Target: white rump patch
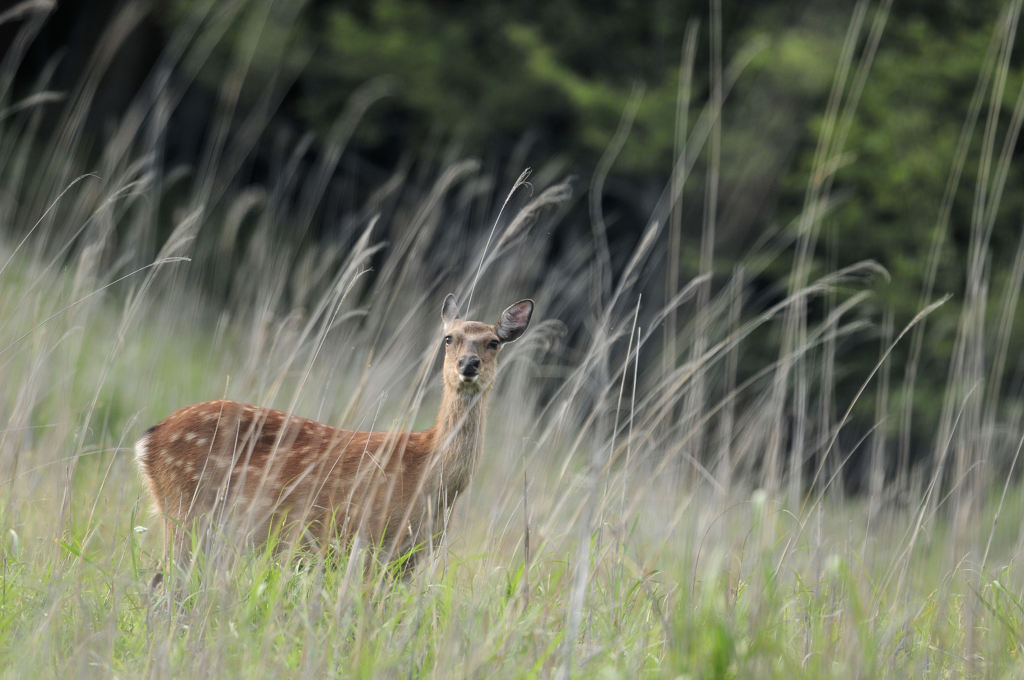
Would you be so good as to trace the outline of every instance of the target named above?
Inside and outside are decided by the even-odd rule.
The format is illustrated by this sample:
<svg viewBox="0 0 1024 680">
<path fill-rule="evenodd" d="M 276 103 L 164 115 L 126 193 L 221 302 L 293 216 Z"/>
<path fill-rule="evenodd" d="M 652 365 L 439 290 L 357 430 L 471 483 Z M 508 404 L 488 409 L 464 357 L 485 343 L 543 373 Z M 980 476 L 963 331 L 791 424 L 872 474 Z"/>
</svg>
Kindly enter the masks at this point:
<svg viewBox="0 0 1024 680">
<path fill-rule="evenodd" d="M 146 457 L 148 450 L 148 441 L 149 435 L 147 434 L 138 440 L 135 444 L 135 459 L 137 463 L 143 470 L 148 472 L 148 466 L 146 462 Z"/>
</svg>

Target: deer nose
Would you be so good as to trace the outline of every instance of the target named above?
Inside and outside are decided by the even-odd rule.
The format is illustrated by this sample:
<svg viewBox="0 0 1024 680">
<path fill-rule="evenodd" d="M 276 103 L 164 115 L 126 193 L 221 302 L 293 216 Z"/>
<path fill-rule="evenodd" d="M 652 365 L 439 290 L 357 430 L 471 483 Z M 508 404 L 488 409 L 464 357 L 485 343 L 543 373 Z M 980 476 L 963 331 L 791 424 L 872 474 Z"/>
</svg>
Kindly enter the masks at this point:
<svg viewBox="0 0 1024 680">
<path fill-rule="evenodd" d="M 474 376 L 479 373 L 480 361 L 478 357 L 474 355 L 463 355 L 458 359 L 457 366 L 458 369 L 461 374 L 467 376 Z"/>
</svg>

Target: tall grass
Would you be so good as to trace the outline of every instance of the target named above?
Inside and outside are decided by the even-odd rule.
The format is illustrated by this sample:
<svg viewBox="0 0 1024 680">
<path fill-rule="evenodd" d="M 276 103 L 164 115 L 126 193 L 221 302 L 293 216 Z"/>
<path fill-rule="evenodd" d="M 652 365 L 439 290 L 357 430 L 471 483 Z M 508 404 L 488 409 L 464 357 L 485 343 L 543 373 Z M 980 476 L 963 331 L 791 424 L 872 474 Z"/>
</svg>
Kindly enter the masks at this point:
<svg viewBox="0 0 1024 680">
<path fill-rule="evenodd" d="M 665 244 L 681 247 L 679 200 L 699 158 L 710 164 L 706 201 L 715 206 L 720 111 L 744 63 L 718 64 L 710 102 L 689 102 L 693 47 L 683 51 L 678 162 L 623 268 L 612 272 L 599 201 L 592 202 L 593 240 L 569 240 L 556 263 L 539 255 L 575 195 L 554 168 L 523 175 L 456 158 L 439 159 L 433 176 L 400 171 L 366 202 L 338 213 L 331 231 L 312 238 L 332 200 L 349 136 L 380 93 L 371 86 L 355 97 L 324 149 L 306 169 L 309 140 L 285 140 L 266 184 L 242 186 L 240 171 L 288 78 L 287 66 L 267 77 L 267 98 L 251 106 L 240 95 L 256 52 L 242 52 L 196 167 L 167 169 L 162 161 L 183 74 L 195 74 L 244 3 L 220 3 L 175 35 L 150 80 L 113 129 L 99 133 L 89 114 L 110 56 L 129 35 L 142 10 L 130 4 L 110 25 L 75 91 L 52 94 L 45 79 L 19 101 L 11 80 L 48 4 L 27 3 L 30 16 L 0 72 L 0 524 L 0 665 L 6 676 L 359 676 L 1018 677 L 1024 640 L 1018 458 L 1024 439 L 1019 413 L 1000 404 L 1009 330 L 1024 271 L 1019 252 L 996 315 L 984 313 L 994 284 L 986 264 L 988 237 L 1024 109 L 1019 100 L 1008 125 L 993 113 L 985 122 L 966 299 L 949 368 L 945 406 L 928 465 L 883 474 L 905 444 L 885 436 L 891 422 L 910 427 L 887 392 L 890 373 L 914 375 L 930 312 L 944 301 L 923 290 L 919 315 L 902 327 L 873 323 L 863 308 L 882 269 L 869 261 L 814 278 L 809 261 L 888 8 L 859 5 L 853 15 L 794 241 L 791 282 L 778 302 L 751 315 L 746 283 L 765 262 L 753 256 L 723 282 L 714 279 L 715 210 L 706 211 L 699 271 L 687 282 Z M 144 428 L 183 404 L 221 396 L 282 408 L 329 423 L 360 429 L 427 426 L 438 407 L 439 303 L 450 289 L 472 303 L 468 315 L 486 318 L 522 296 L 539 302 L 531 331 L 507 350 L 491 404 L 486 447 L 479 471 L 452 517 L 441 548 L 403 582 L 347 567 L 220 543 L 170 592 L 147 589 L 161 556 L 160 519 L 151 515 L 129 449 Z M 1021 4 L 1012 2 L 996 29 L 960 150 L 975 138 L 983 98 L 1001 101 Z M 833 402 L 843 345 L 873 333 L 881 349 L 852 403 Z M 840 483 L 849 457 L 867 452 L 872 462 L 867 493 L 849 498 Z M 853 442 L 844 437 L 858 398 L 876 394 L 876 427 Z M 782 339 L 778 357 L 742 374 L 739 361 L 765 333 Z M 941 242 L 966 157 L 955 158 L 935 233 Z M 910 342 L 911 364 L 892 366 L 891 349 Z"/>
</svg>

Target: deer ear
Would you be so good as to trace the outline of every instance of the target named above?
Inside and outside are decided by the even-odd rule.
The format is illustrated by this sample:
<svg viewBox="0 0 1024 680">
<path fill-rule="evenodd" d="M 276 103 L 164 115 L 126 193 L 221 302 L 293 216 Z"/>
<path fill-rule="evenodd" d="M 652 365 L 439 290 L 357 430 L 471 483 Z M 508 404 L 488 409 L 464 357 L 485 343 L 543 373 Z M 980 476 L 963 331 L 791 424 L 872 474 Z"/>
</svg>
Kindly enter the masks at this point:
<svg viewBox="0 0 1024 680">
<path fill-rule="evenodd" d="M 519 338 L 525 331 L 529 323 L 534 307 L 534 300 L 526 299 L 515 303 L 504 310 L 496 327 L 497 336 L 504 342 L 511 342 Z"/>
<path fill-rule="evenodd" d="M 459 312 L 455 297 L 453 294 L 448 294 L 445 299 L 443 304 L 441 317 L 444 324 L 448 324 L 458 319 L 459 317 Z"/>
</svg>

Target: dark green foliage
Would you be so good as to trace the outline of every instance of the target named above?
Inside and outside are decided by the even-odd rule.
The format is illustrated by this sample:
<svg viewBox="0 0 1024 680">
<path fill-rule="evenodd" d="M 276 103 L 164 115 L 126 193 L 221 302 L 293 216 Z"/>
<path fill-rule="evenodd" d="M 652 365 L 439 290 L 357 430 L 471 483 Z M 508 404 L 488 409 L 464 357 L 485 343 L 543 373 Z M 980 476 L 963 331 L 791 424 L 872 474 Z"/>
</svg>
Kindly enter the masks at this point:
<svg viewBox="0 0 1024 680">
<path fill-rule="evenodd" d="M 526 164 L 577 175 L 580 198 L 564 220 L 563 232 L 536 246 L 537 259 L 554 263 L 565 248 L 589 248 L 593 218 L 585 191 L 633 101 L 636 114 L 595 204 L 603 208 L 612 269 L 622 269 L 673 171 L 680 139 L 689 140 L 693 163 L 682 195 L 680 252 L 660 246 L 658 268 L 676 259 L 683 283 L 698 273 L 707 181 L 719 173 L 713 288 L 723 291 L 736 263 L 758 271 L 747 280 L 746 312 L 761 311 L 792 286 L 795 221 L 804 209 L 818 140 L 828 124 L 827 107 L 848 29 L 857 25 L 851 68 L 864 62 L 871 24 L 883 16 L 884 4 L 838 3 L 722 0 L 721 55 L 725 78 L 720 163 L 715 166 L 699 129 L 712 91 L 712 2 L 430 2 L 415 0 L 281 2 L 176 0 L 147 13 L 113 56 L 93 112 L 96 130 L 121 115 L 164 49 L 183 37 L 190 46 L 171 67 L 168 90 L 181 100 L 171 115 L 164 171 L 180 163 L 199 169 L 222 120 L 225 163 L 213 168 L 211 211 L 235 228 L 199 237 L 218 241 L 217 260 L 199 264 L 205 286 L 230 299 L 226 274 L 245 247 L 252 222 L 226 214 L 215 198 L 226 186 L 252 187 L 259 202 L 267 189 L 281 206 L 304 205 L 313 185 L 324 193 L 310 201 L 310 228 L 290 232 L 291 214 L 274 215 L 284 245 L 274 251 L 287 260 L 301 245 L 342 232 L 341 243 L 354 242 L 354 225 L 337 223 L 336 214 L 376 208 L 366 197 L 411 165 L 426 176 L 460 156 L 482 157 L 486 171 L 516 175 Z M 884 319 L 898 332 L 926 303 L 948 293 L 952 299 L 923 325 L 917 383 L 904 382 L 912 344 L 905 341 L 892 353 L 894 406 L 913 402 L 915 450 L 929 449 L 965 299 L 971 238 L 992 224 L 983 264 L 988 282 L 985 318 L 994 329 L 1008 288 L 1024 202 L 1024 181 L 1007 131 L 1022 76 L 1022 58 L 1011 52 L 994 128 L 994 152 L 1011 151 L 1008 177 L 1000 194 L 986 174 L 985 133 L 994 71 L 984 57 L 1012 3 L 953 1 L 893 3 L 845 133 L 811 251 L 811 277 L 863 260 L 877 260 L 890 275 L 873 283 L 871 300 L 856 311 L 868 329 L 845 340 L 835 403 L 845 406 L 875 364 Z M 85 9 L 63 4 L 44 25 L 15 78 L 19 91 L 32 92 L 56 49 L 66 44 L 72 57 L 61 63 L 51 86 L 59 90 L 81 81 L 92 43 L 74 30 L 82 12 L 102 23 L 125 9 L 115 1 Z M 940 223 L 944 196 L 975 85 L 990 76 L 947 221 Z M 740 378 L 751 375 L 778 356 L 780 338 L 773 330 L 741 353 Z M 446 229 L 477 237 L 488 228 L 502 198 L 490 197 Z M 682 61 L 688 34 L 693 37 L 694 68 L 683 138 L 677 134 Z M 361 91 L 369 104 L 339 162 L 320 168 L 337 143 L 347 141 L 344 113 Z M 1012 392 L 1022 372 L 1021 330 L 1013 323 L 1002 388 Z M 875 423 L 873 396 L 866 394 L 853 417 L 852 441 Z M 657 309 L 665 294 L 664 277 L 654 271 L 644 293 L 645 311 Z M 282 186 L 269 185 L 308 132 L 312 139 Z M 178 202 L 168 194 L 157 213 L 167 234 Z M 79 148 L 90 170 L 104 145 L 86 139 Z M 825 318 L 835 300 L 811 308 L 811 321 Z M 409 218 L 399 212 L 382 218 L 384 230 Z M 585 319 L 564 318 L 572 333 L 583 332 Z M 933 243 L 938 243 L 934 282 L 928 274 Z M 994 334 L 989 332 L 982 353 L 990 360 Z M 322 186 L 312 179 L 324 170 L 334 178 Z M 852 75 L 842 89 L 845 102 L 853 93 Z M 34 219 L 41 207 L 20 200 Z M 901 423 L 895 416 L 883 428 L 892 433 Z M 977 202 L 994 204 L 979 218 Z"/>
</svg>

